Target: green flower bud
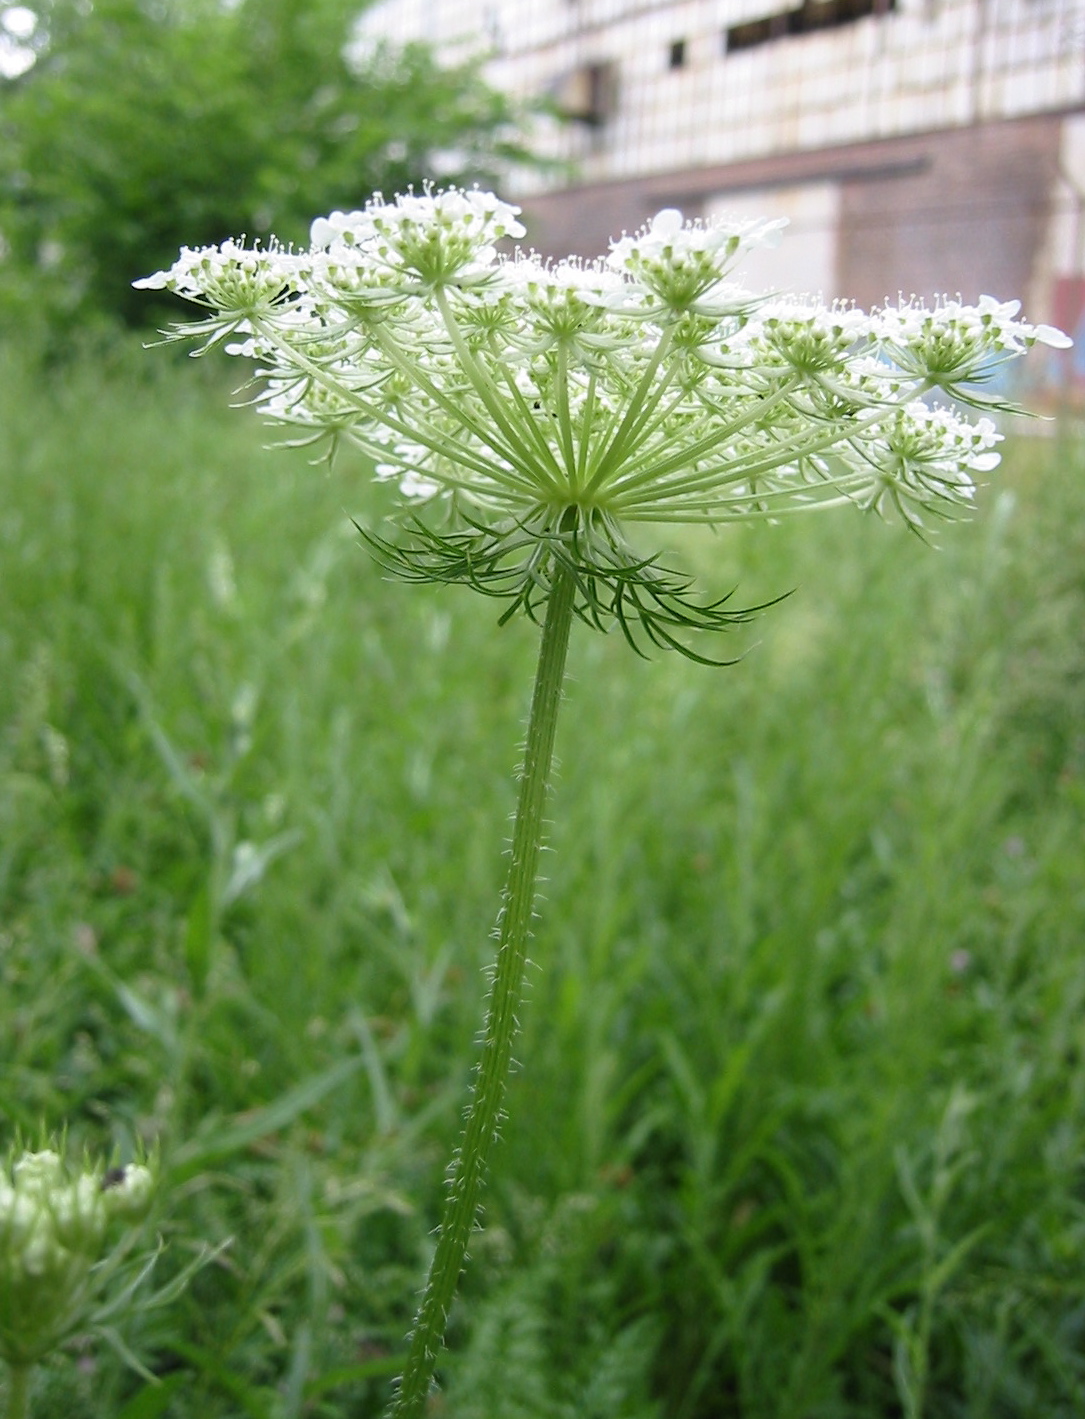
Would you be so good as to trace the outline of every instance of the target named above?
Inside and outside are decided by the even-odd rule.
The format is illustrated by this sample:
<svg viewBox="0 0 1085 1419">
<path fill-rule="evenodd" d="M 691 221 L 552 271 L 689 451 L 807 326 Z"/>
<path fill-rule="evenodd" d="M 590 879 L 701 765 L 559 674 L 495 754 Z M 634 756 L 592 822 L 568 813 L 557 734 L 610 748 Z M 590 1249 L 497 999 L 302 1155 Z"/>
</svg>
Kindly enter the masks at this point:
<svg viewBox="0 0 1085 1419">
<path fill-rule="evenodd" d="M 94 1256 L 98 1253 L 105 1230 L 107 1217 L 99 1180 L 96 1173 L 84 1173 L 66 1186 L 55 1190 L 50 1200 L 53 1227 L 57 1237 L 68 1250 Z"/>
<path fill-rule="evenodd" d="M 59 1155 L 49 1149 L 36 1153 L 24 1153 L 13 1165 L 12 1172 L 17 1191 L 25 1195 L 46 1195 L 63 1180 L 63 1165 Z"/>
<path fill-rule="evenodd" d="M 110 1238 L 110 1223 L 115 1219 L 131 1224 L 146 1214 L 154 1188 L 153 1171 L 145 1165 L 132 1165 L 107 1172 L 87 1163 L 72 1169 L 56 1150 L 22 1151 L 0 1174 L 0 1357 L 19 1368 L 39 1362 L 70 1335 L 91 1325 L 99 1285 L 126 1249 L 124 1237 Z"/>
<path fill-rule="evenodd" d="M 100 1195 L 109 1214 L 131 1220 L 141 1220 L 149 1210 L 155 1187 L 155 1178 L 150 1168 L 135 1164 L 109 1171 L 102 1180 Z"/>
</svg>

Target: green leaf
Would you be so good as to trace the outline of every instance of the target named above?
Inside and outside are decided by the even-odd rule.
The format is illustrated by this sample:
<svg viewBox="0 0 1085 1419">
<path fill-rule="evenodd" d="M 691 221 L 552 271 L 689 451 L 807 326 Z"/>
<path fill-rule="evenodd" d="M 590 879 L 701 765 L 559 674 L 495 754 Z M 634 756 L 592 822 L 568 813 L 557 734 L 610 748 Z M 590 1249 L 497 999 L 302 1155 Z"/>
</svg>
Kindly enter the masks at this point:
<svg viewBox="0 0 1085 1419">
<path fill-rule="evenodd" d="M 394 1375 L 401 1372 L 406 1358 L 405 1354 L 378 1357 L 353 1366 L 339 1367 L 309 1381 L 305 1387 L 306 1399 L 312 1399 L 352 1383 Z"/>
<path fill-rule="evenodd" d="M 212 951 L 213 916 L 209 889 L 205 886 L 196 895 L 187 914 L 184 939 L 184 953 L 194 991 L 197 997 L 202 997 L 205 991 Z"/>
<path fill-rule="evenodd" d="M 241 1379 L 238 1375 L 217 1357 L 202 1347 L 180 1340 L 168 1341 L 168 1349 L 181 1358 L 189 1361 L 206 1379 L 241 1405 L 249 1419 L 273 1419 L 272 1407 L 261 1392 Z"/>
<path fill-rule="evenodd" d="M 190 1383 L 191 1376 L 185 1372 L 176 1372 L 165 1379 L 146 1384 L 142 1389 L 117 1412 L 114 1419 L 155 1419 L 165 1412 L 173 1395 Z"/>
<path fill-rule="evenodd" d="M 286 1126 L 356 1072 L 364 1062 L 361 1056 L 352 1056 L 299 1084 L 271 1104 L 237 1115 L 224 1123 L 212 1120 L 197 1136 L 175 1153 L 168 1167 L 170 1181 L 178 1182 L 194 1176 L 206 1168 L 225 1159 Z"/>
</svg>

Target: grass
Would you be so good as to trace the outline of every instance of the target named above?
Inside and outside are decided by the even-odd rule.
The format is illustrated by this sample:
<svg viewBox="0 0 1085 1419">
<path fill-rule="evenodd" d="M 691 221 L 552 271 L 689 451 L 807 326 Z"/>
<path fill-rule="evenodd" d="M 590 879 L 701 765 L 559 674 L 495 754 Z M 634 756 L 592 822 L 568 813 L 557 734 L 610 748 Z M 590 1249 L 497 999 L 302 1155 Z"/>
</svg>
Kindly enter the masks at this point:
<svg viewBox="0 0 1085 1419">
<path fill-rule="evenodd" d="M 682 543 L 674 555 L 746 603 L 795 592 L 728 645 L 747 654 L 735 669 L 635 659 L 617 637 L 574 633 L 552 847 L 511 1110 L 434 1412 L 443 1419 L 1067 1419 L 1085 1412 L 1085 646 L 1085 451 L 1070 436 L 1013 444 L 974 525 L 946 528 L 935 553 L 902 532 L 846 515 Z M 60 1359 L 38 1378 L 37 1413 L 81 1419 L 377 1419 L 421 1280 L 471 1060 L 537 632 L 465 592 L 388 584 L 359 547 L 347 514 L 374 521 L 386 505 L 359 463 L 327 471 L 261 448 L 264 430 L 227 405 L 222 372 L 124 348 L 41 375 L 9 349 L 0 384 L 0 1103 L 9 1131 L 61 1127 L 99 1153 L 160 1139 L 166 1176 L 153 1226 L 166 1241 L 165 1278 L 206 1242 L 233 1242 L 169 1311 L 135 1314 L 124 1340 L 164 1382 L 154 1387 L 97 1347 Z"/>
</svg>

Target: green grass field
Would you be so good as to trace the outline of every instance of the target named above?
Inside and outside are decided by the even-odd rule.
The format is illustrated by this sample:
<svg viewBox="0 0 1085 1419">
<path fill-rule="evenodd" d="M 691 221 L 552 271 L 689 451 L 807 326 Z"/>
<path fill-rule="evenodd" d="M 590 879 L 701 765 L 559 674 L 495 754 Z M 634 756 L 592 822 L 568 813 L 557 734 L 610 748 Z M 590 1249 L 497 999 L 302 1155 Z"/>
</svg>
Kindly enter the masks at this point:
<svg viewBox="0 0 1085 1419">
<path fill-rule="evenodd" d="M 552 837 L 510 1115 L 432 1413 L 454 1419 L 1081 1419 L 1085 1396 L 1085 450 L 1068 436 L 1013 441 L 975 522 L 941 531 L 938 551 L 855 513 L 682 541 L 673 558 L 744 604 L 795 593 L 725 645 L 743 661 L 728 670 L 633 656 L 619 637 L 575 630 Z M 167 1242 L 158 1276 L 176 1273 L 203 1243 L 233 1242 L 169 1309 L 135 1315 L 122 1338 L 163 1383 L 151 1386 L 100 1345 L 66 1355 L 37 1377 L 41 1419 L 378 1419 L 421 1281 L 472 1059 L 537 633 L 466 591 L 388 583 L 361 547 L 349 517 L 375 522 L 388 505 L 360 462 L 312 469 L 297 452 L 267 452 L 255 417 L 228 409 L 228 374 L 156 351 L 121 350 L 41 375 L 9 351 L 0 368 L 0 1101 L 6 1135 L 61 1128 L 99 1154 L 160 1140 L 165 1178 L 150 1228 Z"/>
</svg>

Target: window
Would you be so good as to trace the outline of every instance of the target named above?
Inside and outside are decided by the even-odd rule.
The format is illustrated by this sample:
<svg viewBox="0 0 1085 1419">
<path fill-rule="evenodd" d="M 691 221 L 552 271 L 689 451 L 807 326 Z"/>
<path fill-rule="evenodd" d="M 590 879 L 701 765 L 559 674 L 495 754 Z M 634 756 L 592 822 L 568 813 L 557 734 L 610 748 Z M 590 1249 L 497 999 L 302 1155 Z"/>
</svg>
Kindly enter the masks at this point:
<svg viewBox="0 0 1085 1419">
<path fill-rule="evenodd" d="M 795 36 L 848 24 L 871 15 L 883 15 L 896 9 L 896 0 L 804 0 L 799 7 L 729 27 L 723 34 L 724 53 L 730 53 L 789 36 Z"/>
<path fill-rule="evenodd" d="M 562 75 L 551 84 L 549 91 L 559 112 L 564 118 L 579 121 L 593 127 L 602 126 L 615 110 L 617 94 L 617 68 L 611 61 L 598 61 L 584 65 Z"/>
<path fill-rule="evenodd" d="M 686 61 L 687 48 L 685 39 L 679 39 L 671 42 L 669 49 L 668 67 L 673 71 L 685 67 Z"/>
</svg>

